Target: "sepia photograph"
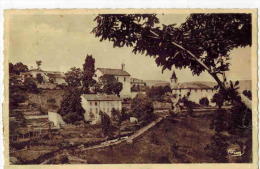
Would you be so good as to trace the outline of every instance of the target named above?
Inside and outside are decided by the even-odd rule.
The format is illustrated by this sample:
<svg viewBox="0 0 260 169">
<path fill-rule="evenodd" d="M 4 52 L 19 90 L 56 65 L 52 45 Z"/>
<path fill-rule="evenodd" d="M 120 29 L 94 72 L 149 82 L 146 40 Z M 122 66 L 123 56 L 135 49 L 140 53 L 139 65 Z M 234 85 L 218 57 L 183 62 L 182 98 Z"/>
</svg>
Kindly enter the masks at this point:
<svg viewBox="0 0 260 169">
<path fill-rule="evenodd" d="M 223 163 L 253 163 L 255 153 L 257 125 L 254 121 L 257 117 L 257 78 L 256 25 L 256 10 L 233 10 L 221 11 L 165 10 L 139 11 L 119 10 L 85 10 L 21 10 L 6 10 L 4 14 L 5 22 L 5 58 L 5 102 L 7 106 L 4 112 L 5 144 L 9 165 L 53 165 L 82 164 L 176 164 Z"/>
</svg>

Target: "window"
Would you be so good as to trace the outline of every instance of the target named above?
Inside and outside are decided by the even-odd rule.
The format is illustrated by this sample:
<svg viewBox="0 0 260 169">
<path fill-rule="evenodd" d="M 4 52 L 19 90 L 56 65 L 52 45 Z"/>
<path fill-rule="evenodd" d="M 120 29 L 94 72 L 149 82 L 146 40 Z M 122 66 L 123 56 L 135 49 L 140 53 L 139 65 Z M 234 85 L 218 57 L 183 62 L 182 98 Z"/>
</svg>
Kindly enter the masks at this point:
<svg viewBox="0 0 260 169">
<path fill-rule="evenodd" d="M 92 102 L 89 102 L 90 106 L 92 106 Z"/>
<path fill-rule="evenodd" d="M 124 81 L 126 81 L 126 77 L 124 77 Z"/>
<path fill-rule="evenodd" d="M 97 102 L 95 102 L 95 106 L 97 106 Z"/>
<path fill-rule="evenodd" d="M 117 81 L 119 81 L 119 77 L 116 77 Z"/>
</svg>

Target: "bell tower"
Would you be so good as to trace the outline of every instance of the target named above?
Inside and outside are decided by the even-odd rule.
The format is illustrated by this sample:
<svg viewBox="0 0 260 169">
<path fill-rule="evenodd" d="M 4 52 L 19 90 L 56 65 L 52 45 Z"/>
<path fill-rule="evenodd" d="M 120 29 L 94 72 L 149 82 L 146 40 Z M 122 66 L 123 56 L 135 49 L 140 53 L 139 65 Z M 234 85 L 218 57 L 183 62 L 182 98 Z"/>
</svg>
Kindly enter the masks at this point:
<svg viewBox="0 0 260 169">
<path fill-rule="evenodd" d="M 178 79 L 174 70 L 173 69 L 172 77 L 171 75 L 170 81 L 170 85 L 171 89 L 175 89 L 174 88 L 176 89 L 178 86 Z"/>
</svg>

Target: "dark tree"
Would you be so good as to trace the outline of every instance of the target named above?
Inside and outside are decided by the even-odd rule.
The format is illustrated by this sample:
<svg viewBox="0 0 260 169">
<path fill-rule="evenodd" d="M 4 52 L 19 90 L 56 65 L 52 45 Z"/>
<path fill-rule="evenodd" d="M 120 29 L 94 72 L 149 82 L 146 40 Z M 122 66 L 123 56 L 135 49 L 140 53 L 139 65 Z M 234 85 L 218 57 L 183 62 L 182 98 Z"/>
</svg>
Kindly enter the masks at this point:
<svg viewBox="0 0 260 169">
<path fill-rule="evenodd" d="M 68 86 L 75 88 L 77 88 L 81 87 L 82 83 L 82 80 L 83 74 L 81 70 L 78 68 L 74 67 L 72 68 L 66 73 L 65 74 L 65 81 L 67 82 Z"/>
<path fill-rule="evenodd" d="M 102 112 L 102 111 L 99 112 L 101 119 L 102 130 L 104 135 L 105 136 L 109 136 L 110 132 L 111 124 L 110 118 L 107 114 Z"/>
<path fill-rule="evenodd" d="M 146 94 L 155 101 L 164 101 L 164 97 L 166 93 L 171 92 L 171 88 L 168 86 L 163 86 L 165 87 L 160 86 L 158 87 L 153 87 L 147 90 Z"/>
<path fill-rule="evenodd" d="M 9 63 L 9 73 L 11 74 L 15 74 L 20 75 L 20 73 L 24 72 L 28 72 L 29 70 L 26 64 L 25 66 L 23 63 L 19 62 L 13 65 L 12 63 Z"/>
<path fill-rule="evenodd" d="M 63 120 L 67 123 L 69 123 L 73 124 L 78 121 L 84 121 L 84 115 L 85 111 L 82 106 L 81 103 L 82 101 L 80 95 L 81 97 L 81 92 L 76 90 L 72 91 L 68 91 L 67 96 L 65 96 L 65 97 L 61 104 L 61 108 L 58 111 L 58 113 L 62 116 Z"/>
<path fill-rule="evenodd" d="M 251 14 L 236 13 L 224 14 L 206 14 L 191 14 L 184 23 L 177 27 L 174 23 L 170 25 L 164 25 L 161 27 L 156 27 L 159 21 L 155 14 L 103 14 L 96 17 L 97 26 L 92 31 L 101 41 L 106 40 L 112 41 L 115 47 L 121 47 L 126 46 L 133 47 L 133 52 L 147 55 L 156 58 L 155 61 L 158 66 L 162 66 L 162 70 L 169 69 L 171 70 L 172 66 L 180 69 L 188 67 L 194 75 L 200 75 L 203 71 L 207 71 L 216 81 L 221 88 L 226 91 L 225 80 L 220 80 L 219 75 L 223 75 L 224 71 L 229 70 L 229 52 L 233 49 L 239 47 L 251 46 L 252 40 L 252 23 Z M 247 106 L 251 108 L 250 100 L 243 100 Z"/>
<path fill-rule="evenodd" d="M 83 79 L 84 93 L 90 93 L 90 92 L 89 88 L 95 84 L 95 80 L 93 80 L 93 78 L 95 71 L 95 59 L 91 56 L 93 55 L 87 55 L 86 60 L 85 58 L 85 63 L 83 65 Z"/>
<path fill-rule="evenodd" d="M 22 102 L 26 101 L 27 97 L 24 93 L 23 90 L 24 89 L 22 85 L 21 86 L 21 81 L 18 79 L 16 75 L 10 75 L 9 78 L 9 107 L 10 111 L 11 111 L 16 108 L 18 107 L 19 103 L 24 103 Z"/>
<path fill-rule="evenodd" d="M 201 104 L 199 105 L 205 106 L 209 106 L 209 101 L 207 97 L 202 97 L 204 98 L 201 98 L 199 102 Z"/>
<path fill-rule="evenodd" d="M 40 69 L 40 67 L 42 63 L 42 61 L 36 61 L 37 68 Z"/>
<path fill-rule="evenodd" d="M 24 81 L 24 83 L 22 87 L 23 87 L 23 90 L 28 92 L 35 93 L 39 93 L 40 91 L 37 86 L 34 79 L 30 77 L 27 77 Z"/>
<path fill-rule="evenodd" d="M 153 112 L 154 109 L 153 106 L 152 100 L 147 96 L 143 94 L 137 94 L 135 98 L 132 100 L 131 105 L 131 109 L 133 113 L 133 116 L 139 119 L 139 120 L 143 120 L 148 122 L 154 120 L 155 116 Z"/>
<path fill-rule="evenodd" d="M 216 103 L 216 104 L 220 109 L 222 107 L 224 103 L 224 99 L 223 95 L 222 95 L 218 93 L 214 94 L 212 99 L 211 100 L 212 103 Z"/>
<path fill-rule="evenodd" d="M 100 77 L 100 79 L 99 83 L 101 87 L 100 91 L 102 91 L 102 93 L 109 94 L 117 94 L 115 95 L 120 96 L 120 93 L 123 87 L 122 83 L 117 81 L 115 77 L 116 76 L 110 75 L 104 75 Z"/>
</svg>

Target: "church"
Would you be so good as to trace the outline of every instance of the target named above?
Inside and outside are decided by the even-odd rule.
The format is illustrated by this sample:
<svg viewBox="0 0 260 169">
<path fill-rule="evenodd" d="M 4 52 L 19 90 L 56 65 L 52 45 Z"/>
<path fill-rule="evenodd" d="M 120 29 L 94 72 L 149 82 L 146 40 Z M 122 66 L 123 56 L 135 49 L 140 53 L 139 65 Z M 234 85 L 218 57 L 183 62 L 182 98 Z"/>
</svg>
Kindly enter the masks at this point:
<svg viewBox="0 0 260 169">
<path fill-rule="evenodd" d="M 199 103 L 200 99 L 206 96 L 211 104 L 211 100 L 214 94 L 217 93 L 217 89 L 214 89 L 214 86 L 217 84 L 213 82 L 190 82 L 178 83 L 178 79 L 174 70 L 170 79 L 170 86 L 172 90 L 172 94 L 178 95 L 177 96 L 177 97 L 181 96 L 182 98 L 185 94 L 186 96 L 188 92 L 190 93 L 189 100 L 195 102 L 195 103 Z"/>
<path fill-rule="evenodd" d="M 95 79 L 97 82 L 99 78 L 104 75 L 112 75 L 118 80 L 116 81 L 123 83 L 122 90 L 120 93 L 120 97 L 123 98 L 131 98 L 131 90 L 130 79 L 131 75 L 125 70 L 125 64 L 121 64 L 121 69 L 103 68 L 97 68 L 96 70 L 94 79 Z"/>
</svg>

